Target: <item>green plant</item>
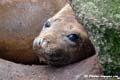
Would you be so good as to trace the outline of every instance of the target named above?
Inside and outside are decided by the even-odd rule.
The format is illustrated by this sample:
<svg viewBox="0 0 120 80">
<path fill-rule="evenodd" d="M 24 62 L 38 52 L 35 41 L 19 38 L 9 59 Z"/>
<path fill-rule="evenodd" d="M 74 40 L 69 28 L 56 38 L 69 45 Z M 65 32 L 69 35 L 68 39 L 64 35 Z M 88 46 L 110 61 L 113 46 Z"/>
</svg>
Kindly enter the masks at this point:
<svg viewBox="0 0 120 80">
<path fill-rule="evenodd" d="M 107 75 L 116 75 L 119 71 L 120 73 L 120 23 L 119 25 L 120 19 L 120 0 L 72 0 L 71 6 L 72 6 L 76 14 L 76 16 L 79 22 L 82 24 L 87 28 L 90 38 L 94 44 L 96 48 L 96 49 L 99 53 L 100 57 L 100 61 L 103 66 L 104 70 L 104 74 Z"/>
</svg>

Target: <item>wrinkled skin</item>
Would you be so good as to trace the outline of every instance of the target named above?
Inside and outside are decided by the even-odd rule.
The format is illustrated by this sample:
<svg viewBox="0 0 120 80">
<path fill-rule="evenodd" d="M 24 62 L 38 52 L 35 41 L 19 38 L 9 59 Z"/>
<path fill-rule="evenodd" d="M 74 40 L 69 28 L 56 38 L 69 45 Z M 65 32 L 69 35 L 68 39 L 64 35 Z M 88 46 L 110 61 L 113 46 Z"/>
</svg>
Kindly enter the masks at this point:
<svg viewBox="0 0 120 80">
<path fill-rule="evenodd" d="M 34 63 L 38 63 L 38 58 L 32 49 L 32 43 L 34 39 L 39 33 L 40 32 L 43 25 L 44 20 L 45 21 L 52 16 L 62 8 L 66 2 L 63 0 L 0 0 L 0 58 L 3 58 L 12 61 L 22 63 L 27 63 L 31 64 Z"/>
<path fill-rule="evenodd" d="M 93 45 L 89 39 L 88 35 L 84 27 L 80 24 L 79 24 L 75 18 L 74 12 L 73 11 L 70 6 L 70 5 L 67 4 L 67 5 L 54 16 L 46 21 L 41 32 L 40 31 L 40 35 L 37 37 L 36 38 L 33 43 L 33 47 L 37 54 L 38 54 L 40 62 L 44 62 L 51 65 L 56 66 L 61 66 L 69 64 L 75 62 L 80 61 L 91 56 L 95 54 L 95 50 Z M 72 41 L 68 38 L 68 34 L 69 35 L 73 34 L 77 35 L 77 37 L 76 36 L 71 39 L 73 40 L 77 38 L 78 38 L 78 40 L 76 41 Z"/>
</svg>

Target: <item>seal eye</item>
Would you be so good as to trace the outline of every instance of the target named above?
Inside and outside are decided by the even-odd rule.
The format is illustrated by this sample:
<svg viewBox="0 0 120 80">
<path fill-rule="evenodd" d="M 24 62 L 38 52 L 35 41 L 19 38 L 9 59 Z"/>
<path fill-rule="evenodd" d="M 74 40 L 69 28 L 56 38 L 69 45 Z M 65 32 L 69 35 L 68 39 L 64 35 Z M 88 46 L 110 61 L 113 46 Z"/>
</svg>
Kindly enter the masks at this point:
<svg viewBox="0 0 120 80">
<path fill-rule="evenodd" d="M 79 36 L 76 34 L 69 34 L 71 35 L 67 35 L 67 37 L 70 41 L 75 42 L 79 40 Z"/>
<path fill-rule="evenodd" d="M 44 25 L 47 29 L 48 28 L 51 26 L 51 22 L 50 21 L 46 21 Z"/>
</svg>

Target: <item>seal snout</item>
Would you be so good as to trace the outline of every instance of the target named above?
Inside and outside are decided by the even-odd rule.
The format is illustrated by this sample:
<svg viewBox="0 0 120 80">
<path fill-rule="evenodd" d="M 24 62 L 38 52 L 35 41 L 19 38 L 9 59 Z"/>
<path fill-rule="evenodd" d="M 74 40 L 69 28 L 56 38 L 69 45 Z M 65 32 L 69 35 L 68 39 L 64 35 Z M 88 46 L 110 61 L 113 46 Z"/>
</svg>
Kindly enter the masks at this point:
<svg viewBox="0 0 120 80">
<path fill-rule="evenodd" d="M 55 65 L 64 65 L 69 63 L 70 59 L 69 55 L 65 52 L 64 53 L 64 49 L 62 47 L 61 48 L 57 42 L 55 42 L 51 41 L 51 38 L 45 37 L 44 35 L 44 38 L 39 37 L 35 38 L 34 42 L 33 43 L 33 48 L 38 51 L 37 54 L 41 56 L 41 55 L 44 56 L 45 56 L 46 60 L 48 63 L 48 64 Z"/>
</svg>

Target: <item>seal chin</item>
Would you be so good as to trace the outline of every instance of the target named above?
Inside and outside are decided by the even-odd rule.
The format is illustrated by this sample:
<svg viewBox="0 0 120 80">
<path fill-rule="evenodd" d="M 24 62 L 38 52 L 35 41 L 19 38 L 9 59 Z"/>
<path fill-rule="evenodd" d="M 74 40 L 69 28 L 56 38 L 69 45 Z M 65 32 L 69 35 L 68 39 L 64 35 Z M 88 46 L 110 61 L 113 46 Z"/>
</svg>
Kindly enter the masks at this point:
<svg viewBox="0 0 120 80">
<path fill-rule="evenodd" d="M 55 67 L 59 66 L 58 67 L 63 66 L 64 66 L 70 63 L 71 62 L 70 57 L 70 56 L 64 54 L 66 53 L 50 53 L 52 54 L 48 53 L 51 55 L 48 55 L 48 59 L 46 60 L 48 60 L 48 64 L 53 66 L 57 66 Z"/>
</svg>

